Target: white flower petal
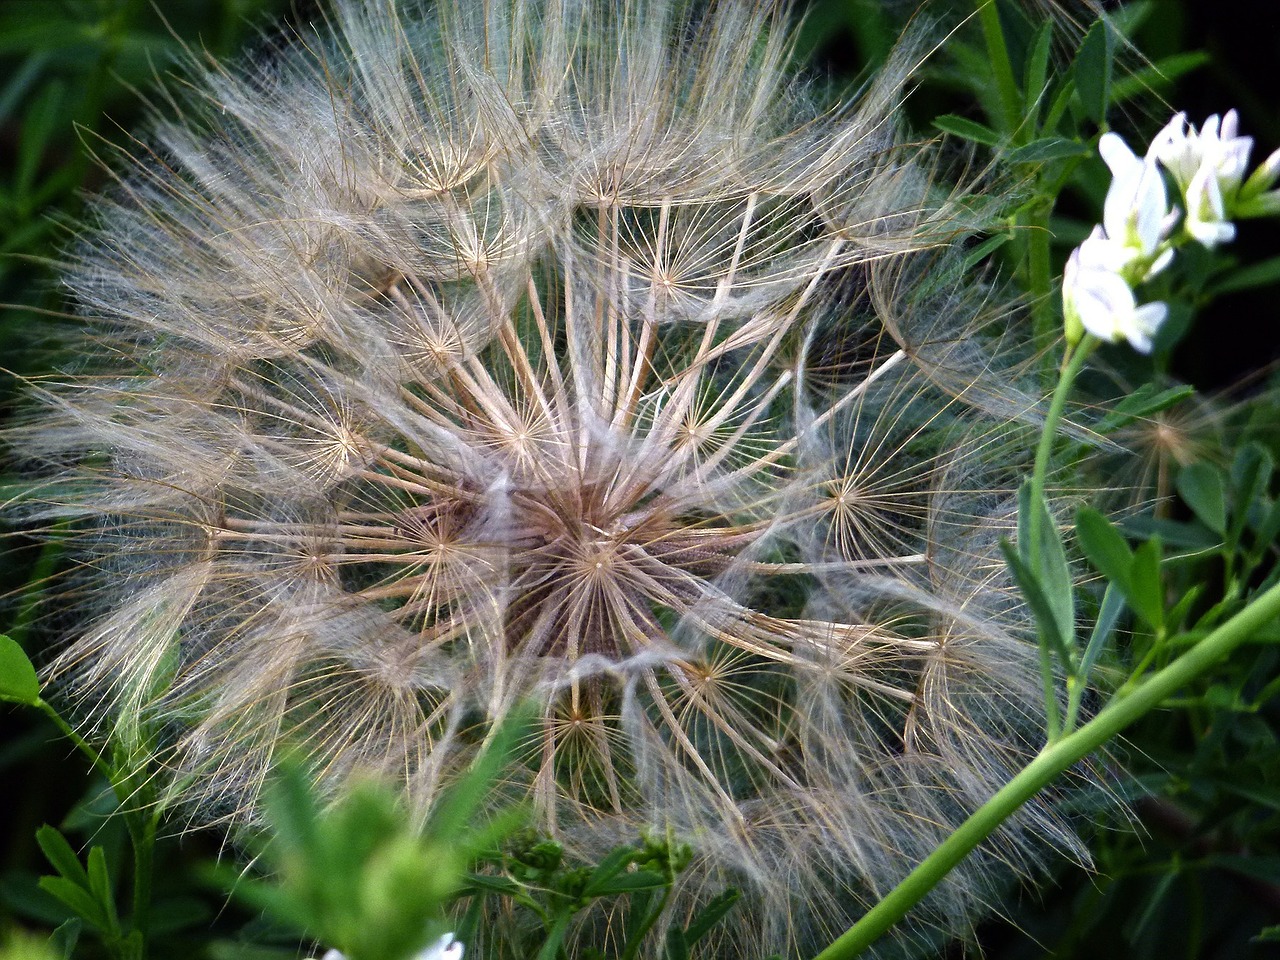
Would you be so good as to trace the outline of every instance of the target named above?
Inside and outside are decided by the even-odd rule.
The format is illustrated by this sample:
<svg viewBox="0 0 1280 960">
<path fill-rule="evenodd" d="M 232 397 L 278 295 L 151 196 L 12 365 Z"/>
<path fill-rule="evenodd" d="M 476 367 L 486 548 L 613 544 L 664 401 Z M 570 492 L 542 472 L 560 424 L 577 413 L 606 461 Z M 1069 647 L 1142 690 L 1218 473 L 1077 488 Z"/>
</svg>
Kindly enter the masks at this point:
<svg viewBox="0 0 1280 960">
<path fill-rule="evenodd" d="M 1153 346 L 1153 338 L 1168 315 L 1167 305 L 1162 302 L 1152 302 L 1136 308 L 1129 316 L 1123 330 L 1125 337 L 1133 348 L 1142 354 L 1149 354 Z"/>
</svg>

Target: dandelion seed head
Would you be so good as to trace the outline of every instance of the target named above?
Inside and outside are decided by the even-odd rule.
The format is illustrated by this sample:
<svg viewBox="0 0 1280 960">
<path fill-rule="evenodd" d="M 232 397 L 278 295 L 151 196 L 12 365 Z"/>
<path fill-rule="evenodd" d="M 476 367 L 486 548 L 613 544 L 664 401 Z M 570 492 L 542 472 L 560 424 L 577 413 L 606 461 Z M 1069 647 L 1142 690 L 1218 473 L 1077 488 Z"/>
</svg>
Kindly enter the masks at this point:
<svg viewBox="0 0 1280 960">
<path fill-rule="evenodd" d="M 431 10 L 413 1 L 338 2 L 317 32 L 275 47 L 261 65 L 210 72 L 154 136 L 155 151 L 128 158 L 69 263 L 67 284 L 94 345 L 83 368 L 39 386 L 39 411 L 9 437 L 42 482 L 22 509 L 64 527 L 82 562 L 71 588 L 85 619 L 48 671 L 97 732 L 148 750 L 192 820 L 251 824 L 272 759 L 285 747 L 308 755 L 325 790 L 370 774 L 393 780 L 422 818 L 513 706 L 532 697 L 542 711 L 497 799 L 530 799 L 538 828 L 590 859 L 648 829 L 684 838 L 698 851 L 674 907 L 687 912 L 726 884 L 746 887 L 749 902 L 722 936 L 742 950 L 806 951 L 837 932 L 1034 752 L 1041 725 L 1035 645 L 997 550 L 1012 528 L 1016 442 L 1039 417 L 998 293 L 959 268 L 975 205 L 942 187 L 935 153 L 902 137 L 894 117 L 923 45 L 908 37 L 857 99 L 829 109 L 788 69 L 786 24 L 769 5 L 515 0 Z M 995 862 L 1033 869 L 1037 835 L 1078 850 L 1047 802 L 1036 802 L 927 905 L 915 933 L 981 912 Z"/>
</svg>

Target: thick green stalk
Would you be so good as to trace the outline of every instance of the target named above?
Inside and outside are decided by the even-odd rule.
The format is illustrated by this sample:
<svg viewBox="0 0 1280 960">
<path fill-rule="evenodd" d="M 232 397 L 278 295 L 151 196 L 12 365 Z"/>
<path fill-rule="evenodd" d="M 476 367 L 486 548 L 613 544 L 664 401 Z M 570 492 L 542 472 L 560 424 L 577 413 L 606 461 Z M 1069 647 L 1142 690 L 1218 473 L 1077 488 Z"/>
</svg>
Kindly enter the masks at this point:
<svg viewBox="0 0 1280 960">
<path fill-rule="evenodd" d="M 1269 622 L 1280 617 L 1280 583 L 1265 591 L 1238 613 L 1173 662 L 1124 695 L 1114 699 L 1089 722 L 1046 747 L 1008 783 L 972 815 L 894 889 L 837 940 L 819 954 L 814 960 L 847 960 L 857 956 L 896 923 L 974 849 L 1019 808 L 1054 779 L 1229 654 L 1236 647 Z"/>
</svg>

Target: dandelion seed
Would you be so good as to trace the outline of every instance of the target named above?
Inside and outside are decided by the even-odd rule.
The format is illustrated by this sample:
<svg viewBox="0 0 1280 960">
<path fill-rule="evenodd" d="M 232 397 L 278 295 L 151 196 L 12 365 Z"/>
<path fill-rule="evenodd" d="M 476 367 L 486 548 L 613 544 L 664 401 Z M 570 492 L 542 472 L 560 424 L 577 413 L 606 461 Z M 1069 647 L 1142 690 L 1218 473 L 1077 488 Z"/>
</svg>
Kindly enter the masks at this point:
<svg viewBox="0 0 1280 960">
<path fill-rule="evenodd" d="M 688 912 L 727 883 L 750 893 L 723 936 L 747 953 L 803 951 L 829 938 L 1033 754 L 1042 731 L 1037 654 L 1027 617 L 1005 579 L 997 542 L 1012 532 L 1011 438 L 1035 427 L 1036 391 L 1025 392 L 995 293 L 958 271 L 951 248 L 973 215 L 934 182 L 935 158 L 900 138 L 893 117 L 920 48 L 908 38 L 857 101 L 827 111 L 786 68 L 787 30 L 764 4 L 723 2 L 701 16 L 682 4 L 512 0 L 433 13 L 415 2 L 337 2 L 329 31 L 275 50 L 271 65 L 209 75 L 184 121 L 160 124 L 155 155 L 131 160 L 75 255 L 66 280 L 97 348 L 84 371 L 41 386 L 42 411 L 9 436 L 43 481 L 27 512 L 71 527 L 83 562 L 73 589 L 87 619 L 50 671 L 96 731 L 150 752 L 193 820 L 250 823 L 272 760 L 285 745 L 310 757 L 326 790 L 370 773 L 396 782 L 421 818 L 516 702 L 537 699 L 541 718 L 505 785 L 574 856 L 592 858 L 650 828 L 680 836 L 698 851 L 672 909 Z M 1079 851 L 1046 802 L 1036 802 L 927 905 L 918 925 L 955 929 L 984 907 L 994 862 L 1030 869 L 1040 838 Z"/>
</svg>

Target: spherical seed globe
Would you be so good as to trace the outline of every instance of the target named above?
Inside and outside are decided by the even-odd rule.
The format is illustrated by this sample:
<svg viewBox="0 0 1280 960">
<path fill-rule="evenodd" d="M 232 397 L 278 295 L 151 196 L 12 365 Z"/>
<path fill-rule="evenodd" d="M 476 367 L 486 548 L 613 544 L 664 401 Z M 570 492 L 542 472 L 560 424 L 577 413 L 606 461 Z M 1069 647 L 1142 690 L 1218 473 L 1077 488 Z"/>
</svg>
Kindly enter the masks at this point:
<svg viewBox="0 0 1280 960">
<path fill-rule="evenodd" d="M 82 622 L 49 670 L 88 725 L 163 769 L 170 796 L 196 821 L 252 822 L 262 783 L 282 750 L 303 752 L 327 791 L 370 774 L 394 782 L 421 816 L 466 768 L 492 727 L 524 701 L 537 703 L 537 720 L 497 799 L 528 798 L 538 828 L 586 860 L 656 830 L 695 848 L 671 909 L 683 916 L 728 884 L 747 892 L 721 932 L 723 952 L 796 954 L 822 945 L 898 879 L 1034 752 L 1042 724 L 1036 648 L 997 546 L 1014 529 L 1012 490 L 1038 406 L 1007 328 L 1017 320 L 965 266 L 962 241 L 982 225 L 973 188 L 943 188 L 934 153 L 902 136 L 896 110 L 923 48 L 908 37 L 854 100 L 829 106 L 788 67 L 789 27 L 767 4 L 518 0 L 463 5 L 337 0 L 315 29 L 250 63 L 206 73 L 117 169 L 118 185 L 99 199 L 65 275 L 83 330 L 83 367 L 39 385 L 39 410 L 9 438 L 42 480 L 25 509 L 67 530 L 81 561 L 71 583 Z M 962 928 L 984 905 L 993 866 L 1029 869 L 1035 843 L 1075 844 L 1047 802 L 1034 804 L 932 898 L 905 936 Z"/>
</svg>

